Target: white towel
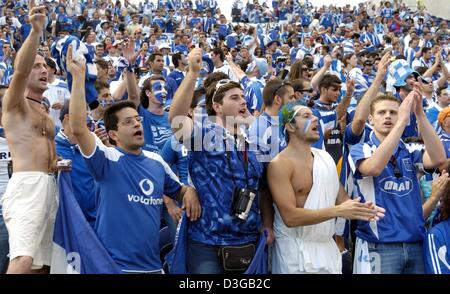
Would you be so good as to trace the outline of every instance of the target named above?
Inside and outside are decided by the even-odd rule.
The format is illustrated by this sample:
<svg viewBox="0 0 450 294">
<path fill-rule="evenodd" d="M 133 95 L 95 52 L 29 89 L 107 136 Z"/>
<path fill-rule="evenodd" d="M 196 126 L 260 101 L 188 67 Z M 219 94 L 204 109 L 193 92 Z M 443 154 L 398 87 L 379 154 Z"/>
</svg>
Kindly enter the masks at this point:
<svg viewBox="0 0 450 294">
<path fill-rule="evenodd" d="M 274 224 L 275 240 L 273 256 L 272 272 L 281 274 L 304 273 L 317 273 L 326 272 L 334 274 L 338 274 L 342 272 L 342 260 L 340 252 L 333 238 L 335 231 L 335 219 L 331 219 L 327 221 L 314 225 L 300 227 L 289 228 L 285 225 L 275 204 L 275 217 Z M 317 209 L 328 208 L 334 206 L 339 192 L 339 182 L 333 159 L 327 152 L 319 149 L 311 148 L 314 157 L 313 170 L 313 185 L 304 206 L 307 209 Z"/>
</svg>

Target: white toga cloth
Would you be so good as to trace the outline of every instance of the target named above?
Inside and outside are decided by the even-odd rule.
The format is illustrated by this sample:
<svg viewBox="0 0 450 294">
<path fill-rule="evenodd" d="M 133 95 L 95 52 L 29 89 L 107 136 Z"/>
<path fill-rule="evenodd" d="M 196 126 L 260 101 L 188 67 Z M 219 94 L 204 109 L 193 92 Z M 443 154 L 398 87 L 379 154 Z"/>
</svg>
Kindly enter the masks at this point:
<svg viewBox="0 0 450 294">
<path fill-rule="evenodd" d="M 333 238 L 335 231 L 335 219 L 331 219 L 327 221 L 314 225 L 289 228 L 284 223 L 275 204 L 275 211 L 274 227 L 275 239 L 272 262 L 272 273 L 277 274 L 316 273 L 321 273 L 325 272 L 333 274 L 338 274 L 342 272 L 342 261 L 340 252 Z M 317 209 L 328 208 L 334 206 L 339 192 L 339 182 L 334 161 L 330 155 L 325 151 L 313 148 L 311 148 L 314 157 L 313 168 L 313 184 L 304 206 L 305 209 Z"/>
</svg>

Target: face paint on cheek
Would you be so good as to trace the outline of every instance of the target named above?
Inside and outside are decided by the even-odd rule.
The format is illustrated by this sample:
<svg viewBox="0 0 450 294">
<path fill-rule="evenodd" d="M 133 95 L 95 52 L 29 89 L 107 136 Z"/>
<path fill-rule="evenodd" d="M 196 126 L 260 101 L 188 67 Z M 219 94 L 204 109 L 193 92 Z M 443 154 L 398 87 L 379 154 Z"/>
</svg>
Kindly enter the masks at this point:
<svg viewBox="0 0 450 294">
<path fill-rule="evenodd" d="M 304 126 L 304 129 L 303 129 L 305 133 L 306 133 L 312 122 L 312 120 L 310 119 L 306 119 Z"/>
</svg>

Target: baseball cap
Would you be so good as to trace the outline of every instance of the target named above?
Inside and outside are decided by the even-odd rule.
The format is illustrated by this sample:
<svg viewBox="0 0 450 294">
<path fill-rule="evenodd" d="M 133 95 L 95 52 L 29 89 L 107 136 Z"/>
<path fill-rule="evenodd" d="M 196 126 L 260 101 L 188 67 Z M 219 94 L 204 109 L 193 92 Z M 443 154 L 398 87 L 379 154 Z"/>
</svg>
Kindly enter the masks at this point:
<svg viewBox="0 0 450 294">
<path fill-rule="evenodd" d="M 159 50 L 165 49 L 169 49 L 170 50 L 171 48 L 169 44 L 167 43 L 161 43 L 159 46 Z"/>
</svg>

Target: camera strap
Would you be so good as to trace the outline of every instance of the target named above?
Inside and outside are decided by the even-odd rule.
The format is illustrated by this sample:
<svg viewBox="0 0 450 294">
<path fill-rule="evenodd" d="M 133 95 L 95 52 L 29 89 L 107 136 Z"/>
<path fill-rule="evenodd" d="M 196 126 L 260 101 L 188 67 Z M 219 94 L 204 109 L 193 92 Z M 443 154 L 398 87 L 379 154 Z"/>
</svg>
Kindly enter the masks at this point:
<svg viewBox="0 0 450 294">
<path fill-rule="evenodd" d="M 246 185 L 247 189 L 249 185 L 248 172 L 248 143 L 245 139 L 245 147 L 244 152 L 240 153 L 242 154 L 242 161 L 244 169 Z M 224 146 L 226 150 L 227 160 L 228 165 L 231 172 L 232 179 L 235 186 L 237 188 L 236 181 L 234 174 L 234 169 L 232 168 L 231 159 L 231 151 L 226 149 L 227 145 L 226 143 L 226 139 L 224 139 Z M 239 160 L 239 153 L 236 146 L 236 141 L 233 145 L 233 147 L 236 152 L 238 158 Z"/>
</svg>

